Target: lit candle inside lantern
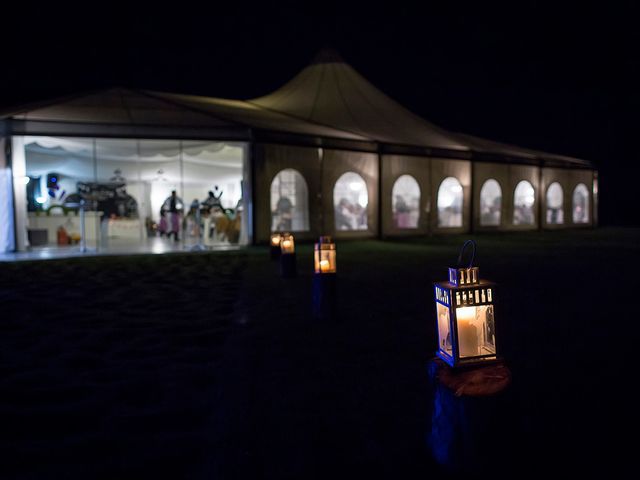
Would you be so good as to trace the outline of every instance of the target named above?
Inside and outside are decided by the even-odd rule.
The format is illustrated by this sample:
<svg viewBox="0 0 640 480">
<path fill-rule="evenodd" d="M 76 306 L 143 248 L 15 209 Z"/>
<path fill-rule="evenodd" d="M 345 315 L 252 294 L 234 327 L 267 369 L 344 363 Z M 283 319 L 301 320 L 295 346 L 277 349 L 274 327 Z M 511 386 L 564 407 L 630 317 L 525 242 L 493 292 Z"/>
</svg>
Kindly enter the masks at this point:
<svg viewBox="0 0 640 480">
<path fill-rule="evenodd" d="M 317 274 L 332 274 L 336 273 L 336 253 L 335 244 L 331 241 L 331 237 L 327 236 L 321 236 L 319 242 L 314 245 L 314 272 Z"/>
<path fill-rule="evenodd" d="M 479 334 L 478 329 L 474 324 L 476 316 L 476 307 L 465 307 L 457 309 L 456 313 L 458 332 L 458 340 L 460 351 L 460 357 L 474 356 L 478 355 L 479 339 Z"/>
<path fill-rule="evenodd" d="M 292 244 L 292 242 L 291 241 L 287 239 L 282 242 L 282 246 L 284 250 L 287 250 L 291 248 Z"/>
<path fill-rule="evenodd" d="M 278 246 L 280 242 L 280 235 L 272 235 L 271 238 L 271 244 L 274 246 Z"/>
</svg>

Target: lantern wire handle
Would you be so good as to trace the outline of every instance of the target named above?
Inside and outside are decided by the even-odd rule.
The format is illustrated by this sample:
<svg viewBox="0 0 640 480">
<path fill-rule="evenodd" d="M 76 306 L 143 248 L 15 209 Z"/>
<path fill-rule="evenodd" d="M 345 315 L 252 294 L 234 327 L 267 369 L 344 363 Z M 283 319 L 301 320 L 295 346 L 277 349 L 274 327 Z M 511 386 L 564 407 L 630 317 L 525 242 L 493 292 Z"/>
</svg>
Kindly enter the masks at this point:
<svg viewBox="0 0 640 480">
<path fill-rule="evenodd" d="M 472 268 L 475 257 L 477 244 L 474 240 L 467 240 L 463 245 L 460 251 L 460 253 L 457 261 L 458 267 L 461 267 L 464 253 L 467 247 L 467 246 L 471 245 L 472 247 L 472 252 L 468 267 L 466 268 Z"/>
</svg>

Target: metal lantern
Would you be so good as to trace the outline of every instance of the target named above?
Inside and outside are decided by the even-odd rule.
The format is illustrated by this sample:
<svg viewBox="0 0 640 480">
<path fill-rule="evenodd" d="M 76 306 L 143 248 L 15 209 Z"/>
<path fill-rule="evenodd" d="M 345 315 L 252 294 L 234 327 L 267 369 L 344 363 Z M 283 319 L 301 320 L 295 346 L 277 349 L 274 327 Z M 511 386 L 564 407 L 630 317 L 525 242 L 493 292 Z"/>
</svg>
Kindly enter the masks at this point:
<svg viewBox="0 0 640 480">
<path fill-rule="evenodd" d="M 314 272 L 317 274 L 336 274 L 336 245 L 332 241 L 331 236 L 321 236 L 318 243 L 315 243 L 314 248 Z"/>
<path fill-rule="evenodd" d="M 337 277 L 336 270 L 336 245 L 332 241 L 331 236 L 321 236 L 319 240 L 314 246 L 314 264 L 312 305 L 314 318 L 331 321 L 337 319 L 337 311 L 336 302 L 337 292 L 336 283 Z"/>
<path fill-rule="evenodd" d="M 295 244 L 293 235 L 290 233 L 281 233 L 280 246 L 282 255 L 289 254 L 293 254 L 295 251 Z"/>
<path fill-rule="evenodd" d="M 476 248 L 476 243 L 469 239 L 463 246 L 458 259 L 458 267 L 449 269 L 449 281 L 434 284 L 438 335 L 438 356 L 452 367 L 481 364 L 497 360 L 495 321 L 495 283 L 479 279 L 479 268 L 473 266 Z M 473 251 L 468 267 L 460 267 L 464 250 L 472 245 Z"/>
<path fill-rule="evenodd" d="M 295 277 L 297 274 L 297 264 L 295 250 L 295 244 L 293 235 L 289 233 L 281 233 L 280 246 L 281 251 L 280 258 L 280 263 L 281 273 L 283 277 L 288 278 Z"/>
<path fill-rule="evenodd" d="M 280 244 L 281 240 L 281 233 L 277 232 L 278 233 L 272 233 L 270 237 L 270 255 L 271 259 L 279 257 L 281 250 Z"/>
</svg>

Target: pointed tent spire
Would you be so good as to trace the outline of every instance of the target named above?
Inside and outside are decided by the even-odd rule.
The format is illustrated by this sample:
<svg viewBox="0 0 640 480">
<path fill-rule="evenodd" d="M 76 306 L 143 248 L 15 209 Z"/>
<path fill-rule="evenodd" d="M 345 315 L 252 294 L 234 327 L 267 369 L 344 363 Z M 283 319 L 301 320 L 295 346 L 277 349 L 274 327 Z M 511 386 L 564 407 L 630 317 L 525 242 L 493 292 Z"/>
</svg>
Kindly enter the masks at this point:
<svg viewBox="0 0 640 480">
<path fill-rule="evenodd" d="M 335 50 L 327 48 L 320 51 L 312 63 L 281 88 L 266 96 L 248 101 L 263 108 L 284 113 L 303 120 L 349 132 L 380 142 L 451 149 L 467 150 L 466 146 L 453 135 L 415 115 L 379 90 L 346 63 Z"/>
</svg>

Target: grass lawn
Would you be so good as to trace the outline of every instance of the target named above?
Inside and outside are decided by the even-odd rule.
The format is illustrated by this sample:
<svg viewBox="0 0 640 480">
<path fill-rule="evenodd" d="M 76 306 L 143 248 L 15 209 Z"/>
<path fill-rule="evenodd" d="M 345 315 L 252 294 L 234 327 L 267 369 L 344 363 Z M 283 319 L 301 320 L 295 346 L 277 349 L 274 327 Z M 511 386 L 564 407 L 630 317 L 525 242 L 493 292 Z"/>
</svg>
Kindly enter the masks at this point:
<svg viewBox="0 0 640 480">
<path fill-rule="evenodd" d="M 432 282 L 445 279 L 465 238 L 478 242 L 476 261 L 482 277 L 499 283 L 496 313 L 499 347 L 513 375 L 513 383 L 504 397 L 504 438 L 496 448 L 496 471 L 517 467 L 528 472 L 584 472 L 622 468 L 631 451 L 618 432 L 637 420 L 630 363 L 640 331 L 631 304 L 640 272 L 640 229 L 605 228 L 596 230 L 448 236 L 395 241 L 347 241 L 338 243 L 338 319 L 334 322 L 314 322 L 310 316 L 312 245 L 297 245 L 299 277 L 280 279 L 276 263 L 269 260 L 266 247 L 251 247 L 239 252 L 172 254 L 161 256 L 102 257 L 0 264 L 0 297 L 4 311 L 0 324 L 0 448 L 6 459 L 0 466 L 1 478 L 302 478 L 350 475 L 410 478 L 441 474 L 425 442 L 431 423 L 433 396 L 425 370 L 436 346 Z"/>
</svg>

